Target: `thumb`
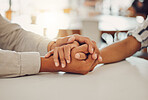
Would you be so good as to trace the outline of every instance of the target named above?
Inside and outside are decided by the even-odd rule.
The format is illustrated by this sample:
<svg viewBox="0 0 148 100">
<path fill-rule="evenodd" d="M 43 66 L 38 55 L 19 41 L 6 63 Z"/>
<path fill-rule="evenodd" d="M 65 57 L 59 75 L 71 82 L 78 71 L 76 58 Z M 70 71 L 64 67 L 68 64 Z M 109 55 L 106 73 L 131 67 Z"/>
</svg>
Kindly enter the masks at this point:
<svg viewBox="0 0 148 100">
<path fill-rule="evenodd" d="M 85 60 L 87 57 L 86 53 L 87 55 L 88 52 L 88 46 L 89 45 L 86 44 L 82 45 L 78 47 L 74 48 L 75 56 L 76 59 L 79 60 Z"/>
<path fill-rule="evenodd" d="M 74 47 L 74 52 L 77 53 L 85 53 L 85 54 L 89 53 L 88 50 L 88 45 L 86 44 L 84 44 L 79 46 L 75 48 Z"/>
<path fill-rule="evenodd" d="M 87 57 L 85 53 L 76 53 L 75 56 L 76 59 L 79 60 L 85 60 Z"/>
</svg>

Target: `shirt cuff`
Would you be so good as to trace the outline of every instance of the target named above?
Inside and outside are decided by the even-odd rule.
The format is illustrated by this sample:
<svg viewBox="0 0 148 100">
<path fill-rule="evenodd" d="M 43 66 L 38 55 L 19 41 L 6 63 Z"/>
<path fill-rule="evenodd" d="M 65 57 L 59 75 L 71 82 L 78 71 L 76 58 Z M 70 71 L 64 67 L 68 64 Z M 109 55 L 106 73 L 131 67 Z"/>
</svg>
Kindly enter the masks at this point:
<svg viewBox="0 0 148 100">
<path fill-rule="evenodd" d="M 141 43 L 141 47 L 140 50 L 146 47 L 147 47 L 148 37 L 148 30 L 147 32 L 148 24 L 148 19 L 146 19 L 143 23 L 133 30 L 128 32 L 127 34 L 128 36 L 132 36 L 136 38 L 136 40 L 140 42 Z"/>
<path fill-rule="evenodd" d="M 39 73 L 40 67 L 40 54 L 37 52 L 29 52 L 31 53 L 27 52 L 22 52 L 20 55 L 20 75 L 18 76 L 26 75 L 35 74 Z"/>
</svg>

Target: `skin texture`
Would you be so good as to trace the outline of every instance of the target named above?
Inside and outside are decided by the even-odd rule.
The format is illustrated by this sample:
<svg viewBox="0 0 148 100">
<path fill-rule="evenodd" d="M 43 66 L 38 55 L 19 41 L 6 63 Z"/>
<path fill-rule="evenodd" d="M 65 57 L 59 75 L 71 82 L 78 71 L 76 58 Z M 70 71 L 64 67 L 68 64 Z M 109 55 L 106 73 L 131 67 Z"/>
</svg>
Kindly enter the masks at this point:
<svg viewBox="0 0 148 100">
<path fill-rule="evenodd" d="M 51 72 L 60 71 L 69 72 L 73 73 L 86 74 L 90 71 L 92 71 L 97 64 L 99 64 L 104 63 L 104 64 L 117 62 L 123 60 L 128 57 L 132 55 L 140 49 L 141 45 L 141 43 L 136 40 L 133 36 L 130 36 L 124 40 L 121 41 L 108 46 L 99 51 L 99 49 L 97 47 L 95 42 L 93 42 L 94 48 L 94 50 L 96 53 L 98 55 L 96 60 L 92 59 L 91 55 L 88 51 L 89 46 L 81 47 L 84 46 L 84 45 L 74 48 L 71 53 L 71 63 L 67 64 L 68 65 L 64 68 L 59 67 L 55 67 L 54 62 L 52 56 L 48 58 L 41 58 L 41 73 L 43 71 Z M 103 57 L 101 58 L 100 59 L 100 54 Z M 85 39 L 84 37 L 83 39 Z"/>
<path fill-rule="evenodd" d="M 62 38 L 60 38 L 57 40 L 56 41 L 51 47 L 48 47 L 48 51 L 50 50 L 49 48 L 51 48 L 51 50 L 54 49 L 56 47 L 60 47 L 60 46 L 69 44 L 74 42 L 75 41 L 79 42 L 81 44 L 85 44 L 83 43 L 88 44 L 89 48 L 88 49 L 89 53 L 93 54 L 94 52 L 93 51 L 94 47 L 93 49 L 94 45 L 93 43 L 88 37 L 84 37 L 80 35 L 76 34 L 75 35 L 69 36 Z"/>
<path fill-rule="evenodd" d="M 133 36 L 130 36 L 124 40 L 121 41 L 108 46 L 102 49 L 99 54 L 101 55 L 102 59 L 102 61 L 98 61 L 98 64 L 103 63 L 104 63 L 104 64 L 117 62 L 125 59 L 126 58 L 131 56 L 139 50 L 141 46 L 141 43 L 136 40 Z M 97 46 L 95 47 L 96 51 L 98 49 Z M 81 53 L 80 55 L 81 55 L 80 57 L 83 55 L 85 55 Z M 77 58 L 77 59 L 81 59 L 82 58 Z"/>
<path fill-rule="evenodd" d="M 49 51 L 45 57 L 47 58 L 51 56 L 52 55 L 53 55 L 54 61 L 56 66 L 59 66 L 61 63 L 63 69 L 66 65 L 66 63 L 70 63 L 71 50 L 74 48 L 79 46 L 79 43 L 75 41 L 74 42 L 69 44 L 60 46 L 61 47 L 56 47 L 50 51 Z"/>
<path fill-rule="evenodd" d="M 95 64 L 96 60 L 92 59 L 90 52 L 89 54 L 87 48 L 89 47 L 87 46 L 89 45 L 85 44 L 83 45 L 82 45 L 78 47 L 72 49 L 71 54 L 71 63 L 67 64 L 68 65 L 64 68 L 60 67 L 57 67 L 55 66 L 53 56 L 51 56 L 48 58 L 41 57 L 41 67 L 40 72 L 56 72 L 60 71 L 74 73 L 83 74 L 87 74 L 97 63 L 96 62 Z M 82 52 L 86 54 L 88 54 L 88 55 L 87 59 L 83 60 L 79 60 L 75 59 L 75 54 L 78 53 L 82 53 Z"/>
<path fill-rule="evenodd" d="M 50 44 L 49 42 L 48 50 L 49 52 L 44 56 L 47 58 L 51 56 L 52 55 L 53 55 L 54 61 L 56 66 L 59 66 L 61 63 L 62 67 L 65 67 L 66 65 L 66 63 L 70 63 L 70 57 L 71 51 L 73 48 L 83 44 L 88 44 L 88 50 L 91 55 L 92 53 L 92 57 L 94 60 L 97 59 L 97 54 L 95 50 L 95 46 L 94 41 L 91 41 L 88 37 L 84 37 L 76 34 L 77 35 L 74 35 L 58 39 L 57 41 L 52 44 L 52 43 Z M 83 54 L 82 58 L 84 56 Z M 50 50 L 52 51 L 49 51 Z"/>
<path fill-rule="evenodd" d="M 87 44 L 89 46 L 88 49 L 89 53 L 93 54 L 92 55 L 92 58 L 95 59 L 97 59 L 97 56 L 100 56 L 99 59 L 101 57 L 99 52 L 98 53 L 98 49 L 96 49 L 96 42 L 91 40 L 87 37 L 84 37 L 80 35 L 74 34 L 76 35 L 71 36 L 68 41 L 67 43 L 70 43 L 76 41 L 80 43 L 80 45 L 83 44 Z M 97 52 L 97 53 L 96 54 L 96 52 Z M 83 56 L 84 56 L 84 55 L 83 54 Z"/>
<path fill-rule="evenodd" d="M 102 63 L 111 63 L 123 60 L 126 58 L 131 56 L 139 50 L 141 46 L 141 43 L 136 40 L 133 36 L 130 36 L 126 39 L 111 45 L 101 50 L 100 53 L 102 57 L 103 61 Z"/>
</svg>

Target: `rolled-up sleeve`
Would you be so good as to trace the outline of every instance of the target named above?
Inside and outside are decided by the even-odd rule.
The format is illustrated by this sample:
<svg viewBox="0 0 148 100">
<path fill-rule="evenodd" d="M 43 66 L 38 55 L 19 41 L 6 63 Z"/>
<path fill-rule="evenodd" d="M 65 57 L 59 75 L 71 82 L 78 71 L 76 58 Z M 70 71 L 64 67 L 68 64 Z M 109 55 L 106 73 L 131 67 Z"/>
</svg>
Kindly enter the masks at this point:
<svg viewBox="0 0 148 100">
<path fill-rule="evenodd" d="M 31 32 L 27 31 L 23 29 L 17 24 L 11 23 L 5 19 L 0 15 L 0 54 L 0 77 L 11 77 L 27 75 L 40 73 L 39 72 L 40 68 L 40 56 L 44 56 L 47 52 L 48 45 L 50 42 L 50 40 L 49 39 Z"/>
<path fill-rule="evenodd" d="M 148 17 L 146 21 L 145 19 L 145 22 L 140 25 L 136 28 L 135 29 L 128 32 L 128 36 L 130 36 L 130 35 L 136 38 L 138 42 L 139 41 L 141 44 L 141 49 L 140 50 L 144 48 L 148 47 Z"/>
<path fill-rule="evenodd" d="M 37 52 L 18 52 L 6 50 L 0 50 L 0 77 L 13 77 L 26 75 L 35 74 L 39 73 L 40 67 L 40 54 Z"/>
<path fill-rule="evenodd" d="M 20 52 L 39 52 L 41 56 L 43 56 L 47 53 L 47 49 L 48 45 L 49 44 L 51 40 L 50 40 L 47 38 L 31 32 L 27 31 L 23 29 L 17 24 L 11 23 L 5 19 L 0 15 L 0 48 L 4 50 L 10 50 Z"/>
</svg>

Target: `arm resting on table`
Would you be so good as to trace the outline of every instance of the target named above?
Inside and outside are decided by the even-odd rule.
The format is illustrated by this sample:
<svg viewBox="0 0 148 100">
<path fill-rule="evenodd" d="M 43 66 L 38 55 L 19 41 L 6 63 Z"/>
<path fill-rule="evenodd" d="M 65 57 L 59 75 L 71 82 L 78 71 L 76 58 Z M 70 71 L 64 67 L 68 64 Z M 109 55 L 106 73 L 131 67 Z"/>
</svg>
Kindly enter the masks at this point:
<svg viewBox="0 0 148 100">
<path fill-rule="evenodd" d="M 104 48 L 100 51 L 101 57 L 102 55 L 103 62 L 100 63 L 110 63 L 120 61 L 132 55 L 137 52 L 140 48 L 141 47 L 141 43 L 136 40 L 133 36 L 129 36 L 128 38 L 119 42 L 113 44 Z"/>
<path fill-rule="evenodd" d="M 17 24 L 11 23 L 5 19 L 0 15 L 0 48 L 6 50 L 11 50 L 19 52 L 39 52 L 41 56 L 45 55 L 47 52 L 47 48 L 50 41 L 50 40 L 37 34 L 27 31 L 26 31 L 23 29 Z"/>
<path fill-rule="evenodd" d="M 40 66 L 40 54 L 37 52 L 18 52 L 6 50 L 0 50 L 0 77 L 13 77 L 27 75 L 33 74 L 37 74 L 39 72 Z"/>
</svg>

